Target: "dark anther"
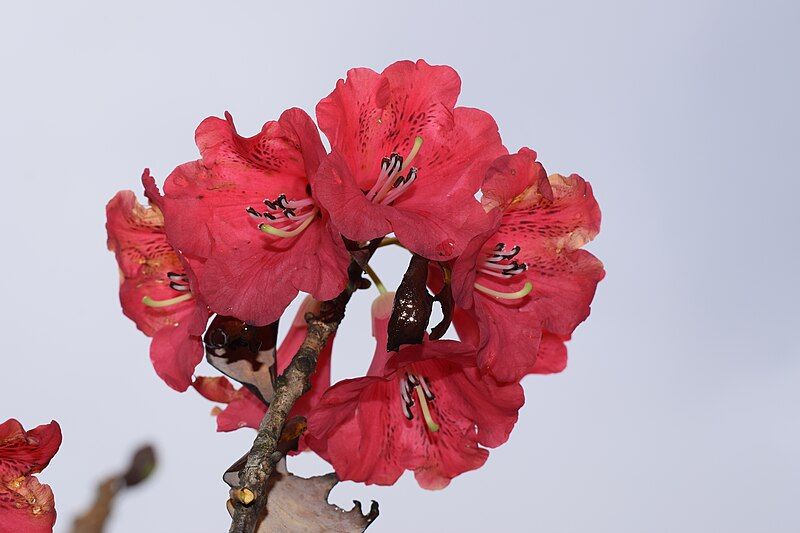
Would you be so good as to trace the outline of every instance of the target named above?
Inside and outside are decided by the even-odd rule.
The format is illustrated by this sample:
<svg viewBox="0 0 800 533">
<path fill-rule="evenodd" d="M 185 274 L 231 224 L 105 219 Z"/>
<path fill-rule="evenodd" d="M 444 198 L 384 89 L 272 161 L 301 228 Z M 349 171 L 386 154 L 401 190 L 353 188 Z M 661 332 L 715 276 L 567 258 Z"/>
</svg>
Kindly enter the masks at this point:
<svg viewBox="0 0 800 533">
<path fill-rule="evenodd" d="M 504 254 L 505 259 L 511 259 L 517 255 L 520 252 L 521 248 L 517 245 L 516 244 L 508 254 Z"/>
<path fill-rule="evenodd" d="M 433 297 L 427 292 L 428 260 L 418 255 L 413 255 L 408 268 L 396 292 L 392 313 L 388 326 L 388 334 L 387 351 L 397 351 L 402 344 L 421 344 L 428 325 L 432 309 Z"/>
<path fill-rule="evenodd" d="M 275 210 L 279 210 L 285 207 L 282 203 L 285 199 L 285 195 L 281 195 L 274 201 L 266 199 L 262 202 L 270 209 Z"/>
<path fill-rule="evenodd" d="M 246 210 L 249 214 L 255 217 L 260 217 L 262 216 L 261 213 L 260 213 L 252 207 L 248 207 Z"/>
<path fill-rule="evenodd" d="M 173 281 L 169 283 L 170 288 L 176 291 L 184 292 L 190 290 L 189 286 L 184 282 L 175 282 Z"/>
</svg>

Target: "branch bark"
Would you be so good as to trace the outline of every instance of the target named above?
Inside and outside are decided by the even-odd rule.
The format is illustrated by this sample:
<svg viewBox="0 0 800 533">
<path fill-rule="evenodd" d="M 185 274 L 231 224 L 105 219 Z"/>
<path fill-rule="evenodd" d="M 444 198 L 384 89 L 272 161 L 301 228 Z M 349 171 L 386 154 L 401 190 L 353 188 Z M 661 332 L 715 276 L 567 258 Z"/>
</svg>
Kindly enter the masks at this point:
<svg viewBox="0 0 800 533">
<path fill-rule="evenodd" d="M 334 299 L 322 303 L 318 313 L 306 315 L 307 332 L 303 343 L 282 375 L 277 378 L 275 392 L 268 411 L 262 420 L 256 437 L 247 457 L 246 463 L 239 475 L 239 487 L 232 490 L 230 503 L 233 508 L 230 533 L 255 533 L 263 519 L 267 506 L 268 481 L 275 469 L 275 465 L 285 456 L 279 449 L 282 432 L 288 415 L 295 402 L 310 388 L 310 376 L 315 372 L 318 356 L 328 339 L 336 330 L 344 317 L 346 306 L 354 292 L 368 282 L 362 278 L 363 267 L 374 252 L 374 247 L 352 253 L 354 257 L 348 270 L 349 281 L 346 289 Z"/>
</svg>

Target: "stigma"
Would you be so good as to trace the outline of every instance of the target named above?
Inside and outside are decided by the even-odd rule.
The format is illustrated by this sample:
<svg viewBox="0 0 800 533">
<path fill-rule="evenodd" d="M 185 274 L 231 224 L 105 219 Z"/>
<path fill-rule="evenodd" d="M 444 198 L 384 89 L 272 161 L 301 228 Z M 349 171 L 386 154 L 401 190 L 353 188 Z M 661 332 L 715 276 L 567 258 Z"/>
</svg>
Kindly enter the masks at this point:
<svg viewBox="0 0 800 533">
<path fill-rule="evenodd" d="M 409 189 L 417 178 L 418 169 L 410 166 L 422 146 L 423 138 L 418 136 L 405 160 L 401 155 L 395 153 L 383 158 L 379 174 L 373 186 L 366 194 L 367 199 L 374 203 L 382 205 L 389 205 Z"/>
<path fill-rule="evenodd" d="M 281 194 L 274 200 L 264 199 L 265 210 L 260 211 L 251 206 L 245 210 L 255 220 L 265 219 L 257 227 L 263 232 L 281 238 L 289 238 L 297 236 L 305 230 L 315 219 L 318 209 L 311 198 L 288 200 L 285 194 Z"/>
<path fill-rule="evenodd" d="M 525 262 L 520 263 L 514 258 L 520 253 L 521 249 L 518 244 L 506 250 L 506 243 L 497 243 L 490 251 L 484 251 L 476 266 L 477 273 L 503 279 L 511 279 L 527 271 L 528 266 Z M 498 291 L 476 282 L 474 284 L 475 290 L 496 298 L 510 300 L 523 298 L 532 291 L 533 287 L 531 281 L 526 281 L 523 287 L 517 291 L 509 292 Z"/>
<path fill-rule="evenodd" d="M 411 410 L 415 403 L 414 396 L 414 392 L 419 400 L 422 415 L 428 429 L 432 432 L 439 432 L 440 426 L 433 419 L 428 403 L 434 401 L 435 397 L 431 390 L 429 385 L 423 376 L 417 376 L 408 372 L 405 377 L 400 380 L 400 393 L 402 401 L 402 408 L 404 416 L 409 420 L 413 420 L 413 414 Z"/>
</svg>

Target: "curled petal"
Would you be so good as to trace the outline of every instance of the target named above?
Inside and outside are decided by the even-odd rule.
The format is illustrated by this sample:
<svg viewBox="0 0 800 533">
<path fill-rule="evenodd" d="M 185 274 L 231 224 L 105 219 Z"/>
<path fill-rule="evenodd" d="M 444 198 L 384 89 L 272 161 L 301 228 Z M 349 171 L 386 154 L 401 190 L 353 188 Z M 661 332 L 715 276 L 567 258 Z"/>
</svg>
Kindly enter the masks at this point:
<svg viewBox="0 0 800 533">
<path fill-rule="evenodd" d="M 62 438 L 60 426 L 57 422 L 52 421 L 48 424 L 39 426 L 27 432 L 16 419 L 10 419 L 0 425 L 0 482 L 6 482 L 12 479 L 40 472 L 47 466 L 61 445 Z"/>
</svg>

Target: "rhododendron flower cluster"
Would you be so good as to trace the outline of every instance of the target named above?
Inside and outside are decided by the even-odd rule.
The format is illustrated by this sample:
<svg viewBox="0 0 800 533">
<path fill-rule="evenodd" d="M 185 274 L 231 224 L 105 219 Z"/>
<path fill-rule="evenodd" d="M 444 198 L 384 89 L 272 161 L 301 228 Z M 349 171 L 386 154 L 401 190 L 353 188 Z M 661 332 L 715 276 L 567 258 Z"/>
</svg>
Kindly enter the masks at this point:
<svg viewBox="0 0 800 533">
<path fill-rule="evenodd" d="M 391 485 L 408 469 L 423 488 L 442 489 L 457 475 L 484 465 L 491 449 L 507 441 L 525 400 L 521 380 L 527 375 L 561 372 L 566 366 L 566 342 L 589 313 L 596 286 L 605 274 L 600 260 L 581 248 L 598 234 L 601 214 L 589 184 L 577 175 L 548 174 L 530 147 L 510 154 L 490 113 L 456 104 L 462 82 L 453 68 L 420 62 L 399 61 L 379 73 L 366 68 L 352 69 L 316 107 L 316 121 L 302 109 L 290 108 L 251 137 L 240 135 L 230 114 L 205 119 L 194 132 L 200 158 L 179 165 L 159 186 L 146 170 L 142 180 L 149 207 L 139 205 L 133 192 L 120 191 L 107 206 L 108 246 L 116 255 L 121 274 L 120 298 L 123 310 L 152 341 L 150 356 L 157 374 L 171 387 L 182 392 L 191 386 L 206 398 L 225 406 L 215 409 L 219 431 L 258 426 L 271 403 L 276 381 L 304 341 L 306 316 L 347 289 L 351 264 L 366 272 L 379 292 L 372 305 L 373 360 L 349 351 L 344 357 L 364 357 L 365 375 L 331 384 L 333 337 L 327 340 L 308 390 L 289 413 L 308 422 L 296 449 L 311 450 L 330 462 L 340 479 Z M 368 261 L 388 245 L 404 247 L 411 255 L 407 272 L 397 290 L 387 291 Z M 278 321 L 301 292 L 304 299 L 285 339 L 278 344 Z M 198 376 L 194 373 L 204 354 L 220 376 Z M 431 310 L 438 305 L 444 320 L 430 325 Z"/>
<path fill-rule="evenodd" d="M 10 419 L 0 424 L 0 533 L 40 533 L 51 532 L 56 519 L 56 514 L 53 494 L 49 486 L 40 483 L 34 474 L 41 472 L 49 463 L 60 447 L 62 438 L 60 427 L 55 421 L 26 431 L 16 419 Z"/>
</svg>

